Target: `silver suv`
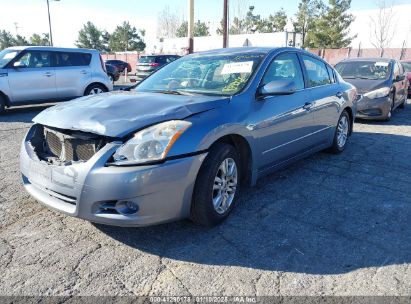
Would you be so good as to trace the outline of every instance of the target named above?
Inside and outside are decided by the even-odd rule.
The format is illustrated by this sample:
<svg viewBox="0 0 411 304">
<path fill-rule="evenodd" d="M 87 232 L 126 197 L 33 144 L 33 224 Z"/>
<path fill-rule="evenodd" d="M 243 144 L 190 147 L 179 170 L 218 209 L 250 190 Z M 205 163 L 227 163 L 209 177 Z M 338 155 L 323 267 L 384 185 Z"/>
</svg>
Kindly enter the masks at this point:
<svg viewBox="0 0 411 304">
<path fill-rule="evenodd" d="M 50 47 L 11 47 L 0 52 L 0 113 L 4 111 L 5 107 L 54 101 L 61 101 L 79 97 L 85 95 L 96 94 L 113 90 L 113 85 L 106 73 L 105 66 L 98 50 L 60 48 Z"/>
</svg>

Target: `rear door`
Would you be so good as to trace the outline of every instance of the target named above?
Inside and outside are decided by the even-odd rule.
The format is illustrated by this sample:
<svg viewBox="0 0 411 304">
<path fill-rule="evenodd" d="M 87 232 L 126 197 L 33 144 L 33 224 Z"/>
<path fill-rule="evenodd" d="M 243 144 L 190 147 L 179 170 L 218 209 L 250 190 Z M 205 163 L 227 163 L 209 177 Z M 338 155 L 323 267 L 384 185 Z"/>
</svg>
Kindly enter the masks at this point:
<svg viewBox="0 0 411 304">
<path fill-rule="evenodd" d="M 87 84 L 91 82 L 92 74 L 90 64 L 92 56 L 90 53 L 70 52 L 55 52 L 56 56 L 56 84 L 58 97 L 64 99 L 81 96 L 84 94 L 84 90 Z"/>
<path fill-rule="evenodd" d="M 11 62 L 11 66 L 8 70 L 8 78 L 12 102 L 17 104 L 29 101 L 46 101 L 54 99 L 57 97 L 56 86 L 56 79 L 55 70 L 53 66 L 52 52 L 46 51 L 29 50 L 23 52 L 15 61 Z M 12 67 L 15 62 L 19 62 L 23 67 Z"/>
<path fill-rule="evenodd" d="M 394 86 L 396 91 L 395 96 L 395 101 L 396 105 L 400 104 L 403 100 L 407 90 L 406 89 L 406 85 L 407 81 L 406 80 L 406 76 L 403 69 L 401 65 L 398 61 L 394 62 L 393 78 Z M 397 77 L 399 77 L 399 80 L 397 80 Z"/>
<path fill-rule="evenodd" d="M 308 55 L 301 55 L 305 70 L 306 80 L 306 85 L 310 93 L 310 100 L 315 123 L 312 132 L 312 141 L 317 145 L 325 144 L 327 142 L 333 137 L 335 127 L 339 118 L 339 111 L 341 100 L 343 97 L 343 93 L 340 89 L 340 85 L 336 81 L 334 71 L 324 62 L 318 59 Z"/>
</svg>

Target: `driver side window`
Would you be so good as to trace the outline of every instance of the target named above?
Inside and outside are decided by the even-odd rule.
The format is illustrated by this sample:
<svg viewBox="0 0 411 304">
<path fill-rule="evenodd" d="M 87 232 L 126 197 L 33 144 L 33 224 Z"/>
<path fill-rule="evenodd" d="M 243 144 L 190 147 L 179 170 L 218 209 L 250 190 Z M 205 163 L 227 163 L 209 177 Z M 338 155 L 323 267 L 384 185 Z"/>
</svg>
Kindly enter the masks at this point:
<svg viewBox="0 0 411 304">
<path fill-rule="evenodd" d="M 272 81 L 277 81 L 290 80 L 294 81 L 297 90 L 304 89 L 304 81 L 302 72 L 300 64 L 297 55 L 294 53 L 285 53 L 277 56 L 270 64 L 263 78 L 262 84 L 265 85 Z"/>
<path fill-rule="evenodd" d="M 18 61 L 23 64 L 28 68 L 35 68 L 50 67 L 51 65 L 51 53 L 47 51 L 27 51 Z"/>
</svg>

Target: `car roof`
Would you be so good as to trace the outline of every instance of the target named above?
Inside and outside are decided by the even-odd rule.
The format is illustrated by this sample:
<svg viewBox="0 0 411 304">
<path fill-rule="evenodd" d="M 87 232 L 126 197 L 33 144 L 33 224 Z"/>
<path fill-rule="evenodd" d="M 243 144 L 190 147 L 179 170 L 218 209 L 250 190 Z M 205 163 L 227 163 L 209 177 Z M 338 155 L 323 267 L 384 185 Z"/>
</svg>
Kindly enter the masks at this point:
<svg viewBox="0 0 411 304">
<path fill-rule="evenodd" d="M 348 58 L 341 61 L 342 62 L 370 62 L 374 61 L 381 62 L 391 62 L 396 60 L 389 58 L 371 57 L 360 57 L 358 58 Z"/>
<path fill-rule="evenodd" d="M 13 50 L 36 50 L 43 51 L 47 50 L 48 51 L 52 51 L 79 52 L 98 52 L 98 51 L 94 49 L 74 48 L 65 48 L 46 46 L 17 46 L 13 47 L 10 47 L 6 49 Z"/>
</svg>

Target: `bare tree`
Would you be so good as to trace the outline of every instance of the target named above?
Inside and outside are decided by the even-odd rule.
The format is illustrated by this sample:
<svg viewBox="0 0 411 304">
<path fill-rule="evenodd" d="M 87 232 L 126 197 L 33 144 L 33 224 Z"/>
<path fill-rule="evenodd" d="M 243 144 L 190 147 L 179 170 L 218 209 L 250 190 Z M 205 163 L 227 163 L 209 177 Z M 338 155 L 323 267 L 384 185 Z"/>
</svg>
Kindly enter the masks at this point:
<svg viewBox="0 0 411 304">
<path fill-rule="evenodd" d="M 395 13 L 393 9 L 393 3 L 386 0 L 377 0 L 378 9 L 375 15 L 370 17 L 370 25 L 371 35 L 370 39 L 373 46 L 380 50 L 380 57 L 382 57 L 384 53 L 384 49 L 389 46 L 394 36 L 395 31 L 396 27 L 395 18 Z"/>
<path fill-rule="evenodd" d="M 168 5 L 164 7 L 164 9 L 159 13 L 158 17 L 157 30 L 157 34 L 158 38 L 172 38 L 176 37 L 176 33 L 178 28 L 180 24 L 180 19 L 178 14 L 177 11 L 172 12 L 170 8 Z"/>
</svg>

